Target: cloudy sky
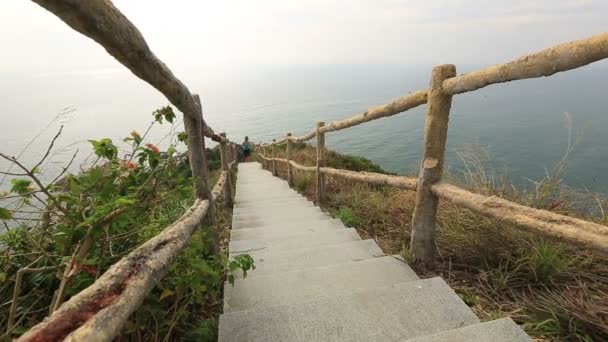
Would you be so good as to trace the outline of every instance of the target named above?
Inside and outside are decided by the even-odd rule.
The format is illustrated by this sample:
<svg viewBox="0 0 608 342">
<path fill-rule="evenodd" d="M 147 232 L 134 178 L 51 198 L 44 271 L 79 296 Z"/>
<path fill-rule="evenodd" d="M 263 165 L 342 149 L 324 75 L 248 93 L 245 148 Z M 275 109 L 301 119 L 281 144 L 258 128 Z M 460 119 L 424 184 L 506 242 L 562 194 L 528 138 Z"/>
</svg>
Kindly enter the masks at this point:
<svg viewBox="0 0 608 342">
<path fill-rule="evenodd" d="M 217 72 L 235 66 L 246 68 L 264 65 L 369 64 L 401 64 L 408 65 L 448 63 L 475 65 L 495 64 L 560 42 L 583 38 L 607 30 L 608 0 L 315 0 L 297 1 L 275 0 L 233 0 L 229 1 L 191 0 L 114 0 L 115 5 L 125 13 L 140 29 L 157 55 L 173 68 L 206 67 Z M 52 15 L 31 1 L 23 0 L 1 0 L 0 5 L 0 45 L 2 49 L 0 72 L 31 72 L 77 70 L 113 70 L 118 64 L 93 42 L 74 32 Z"/>
</svg>

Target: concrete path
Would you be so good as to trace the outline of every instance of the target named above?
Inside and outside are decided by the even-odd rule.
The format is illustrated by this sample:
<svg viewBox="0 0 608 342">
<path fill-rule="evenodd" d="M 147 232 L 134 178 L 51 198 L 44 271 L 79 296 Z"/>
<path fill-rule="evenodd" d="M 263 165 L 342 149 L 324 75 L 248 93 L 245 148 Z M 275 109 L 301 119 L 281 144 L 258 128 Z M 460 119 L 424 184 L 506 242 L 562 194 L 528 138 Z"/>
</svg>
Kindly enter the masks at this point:
<svg viewBox="0 0 608 342">
<path fill-rule="evenodd" d="M 482 323 L 469 308 L 440 277 L 420 280 L 412 269 L 397 256 L 385 256 L 374 240 L 362 240 L 355 230 L 347 228 L 338 220 L 333 219 L 289 187 L 286 182 L 274 177 L 257 163 L 241 163 L 239 167 L 229 255 L 250 254 L 255 260 L 256 270 L 249 272 L 246 278 L 237 277 L 234 286 L 226 283 L 224 289 L 224 314 L 220 316 L 219 341 L 450 341 L 454 342 L 475 341 L 530 341 L 529 337 L 509 318 Z"/>
</svg>

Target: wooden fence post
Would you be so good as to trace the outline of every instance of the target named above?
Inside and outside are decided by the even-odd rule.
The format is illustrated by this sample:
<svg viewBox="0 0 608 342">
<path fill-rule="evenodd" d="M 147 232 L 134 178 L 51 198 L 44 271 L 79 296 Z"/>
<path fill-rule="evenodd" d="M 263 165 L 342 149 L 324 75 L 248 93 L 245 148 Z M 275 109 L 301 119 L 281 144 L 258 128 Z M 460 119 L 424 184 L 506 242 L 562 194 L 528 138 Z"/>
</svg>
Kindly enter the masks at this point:
<svg viewBox="0 0 608 342">
<path fill-rule="evenodd" d="M 325 134 L 320 129 L 326 124 L 323 122 L 318 122 L 316 125 L 317 151 L 317 163 L 316 167 L 317 183 L 317 200 L 319 205 L 324 202 L 325 198 L 325 176 L 320 172 L 320 168 L 325 166 Z"/>
<path fill-rule="evenodd" d="M 220 145 L 220 149 L 221 163 L 222 171 L 226 172 L 226 187 L 225 185 L 226 191 L 224 197 L 224 201 L 226 206 L 228 207 L 232 206 L 232 176 L 228 166 L 229 162 L 229 153 L 227 144 L 226 133 L 220 133 L 221 139 Z"/>
<path fill-rule="evenodd" d="M 276 139 L 274 139 L 273 138 L 271 148 L 273 161 L 272 159 L 272 172 L 273 176 L 277 176 L 278 175 L 276 165 L 276 159 L 275 161 L 276 155 L 276 149 L 275 142 L 276 144 Z"/>
<path fill-rule="evenodd" d="M 208 182 L 208 166 L 205 151 L 205 145 L 203 131 L 203 121 L 202 106 L 198 95 L 193 95 L 193 98 L 197 105 L 196 112 L 189 115 L 184 115 L 184 124 L 188 137 L 189 160 L 193 178 L 196 196 L 197 198 L 209 201 L 209 207 L 206 216 L 206 221 L 212 225 L 215 223 L 215 214 L 213 202 Z M 212 228 L 213 252 L 219 252 L 219 243 L 215 230 Z"/>
<path fill-rule="evenodd" d="M 431 186 L 440 180 L 443 172 L 445 148 L 447 136 L 449 113 L 451 107 L 452 95 L 446 94 L 443 90 L 443 80 L 456 76 L 456 70 L 454 65 L 442 65 L 433 68 L 429 92 L 424 132 L 424 145 L 423 158 L 417 182 L 416 199 L 412 222 L 411 251 L 417 261 L 432 267 L 434 259 L 435 247 L 436 219 L 439 198 L 431 192 Z"/>
<path fill-rule="evenodd" d="M 291 150 L 292 146 L 291 145 L 292 143 L 291 138 L 292 134 L 291 133 L 287 133 L 286 140 L 286 149 L 287 169 L 287 180 L 289 185 L 293 187 L 293 172 L 292 167 L 290 163 L 291 159 L 291 155 L 292 151 Z"/>
</svg>

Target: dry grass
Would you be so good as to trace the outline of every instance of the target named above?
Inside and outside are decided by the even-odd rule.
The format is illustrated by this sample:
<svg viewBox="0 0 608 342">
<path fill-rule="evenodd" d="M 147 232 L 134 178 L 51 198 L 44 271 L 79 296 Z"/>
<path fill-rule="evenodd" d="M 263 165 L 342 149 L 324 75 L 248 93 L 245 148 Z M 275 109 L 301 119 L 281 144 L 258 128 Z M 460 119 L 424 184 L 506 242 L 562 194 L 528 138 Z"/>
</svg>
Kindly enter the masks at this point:
<svg viewBox="0 0 608 342">
<path fill-rule="evenodd" d="M 401 254 L 411 262 L 421 277 L 442 276 L 483 321 L 509 315 L 532 336 L 541 341 L 608 341 L 608 259 L 577 248 L 542 238 L 509 225 L 489 219 L 444 201 L 440 205 L 436 268 L 432 273 L 418 268 L 408 250 L 410 235 L 410 225 L 415 199 L 415 192 L 380 186 L 372 186 L 328 176 L 326 210 L 345 221 L 354 222 L 362 238 L 374 238 L 386 254 Z M 483 167 L 481 161 L 475 162 L 469 158 L 469 172 L 464 179 L 476 192 L 491 193 L 537 207 L 574 215 L 573 206 L 569 201 L 578 196 L 572 196 L 558 187 L 554 178 L 549 177 L 536 184 L 536 189 L 529 193 L 519 191 L 507 183 L 480 171 Z M 344 156 L 328 151 L 328 165 L 338 168 L 383 172 L 380 168 L 363 159 Z M 295 172 L 295 188 L 313 200 L 315 192 L 315 175 Z M 293 159 L 304 165 L 316 165 L 316 151 L 303 145 L 294 149 Z M 286 167 L 278 162 L 280 176 L 286 178 Z M 277 150 L 277 156 L 284 157 L 283 150 Z M 606 217 L 596 217 L 595 221 L 603 221 Z"/>
</svg>

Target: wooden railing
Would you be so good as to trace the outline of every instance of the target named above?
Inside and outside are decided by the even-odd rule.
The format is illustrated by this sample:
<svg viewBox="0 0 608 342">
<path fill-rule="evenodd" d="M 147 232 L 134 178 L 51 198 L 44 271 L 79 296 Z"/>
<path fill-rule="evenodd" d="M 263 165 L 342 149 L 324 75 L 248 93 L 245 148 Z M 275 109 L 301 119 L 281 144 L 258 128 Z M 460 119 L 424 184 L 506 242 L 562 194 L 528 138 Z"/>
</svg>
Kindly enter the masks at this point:
<svg viewBox="0 0 608 342">
<path fill-rule="evenodd" d="M 273 174 L 277 174 L 276 162 L 286 163 L 288 183 L 293 184 L 293 169 L 316 173 L 318 202 L 323 203 L 325 199 L 325 176 L 329 175 L 372 184 L 383 184 L 416 191 L 416 202 L 413 215 L 410 248 L 416 259 L 424 263 L 430 263 L 434 258 L 438 202 L 442 198 L 481 214 L 514 224 L 519 227 L 604 253 L 608 253 L 608 227 L 595 223 L 521 205 L 502 198 L 477 194 L 442 181 L 449 114 L 453 95 L 476 90 L 492 84 L 553 75 L 559 72 L 575 69 L 608 57 L 608 32 L 590 38 L 558 45 L 523 57 L 508 63 L 490 67 L 458 76 L 454 65 L 443 65 L 433 68 L 429 89 L 417 91 L 381 106 L 375 107 L 355 116 L 326 125 L 321 121 L 309 132 L 299 137 L 288 134 L 280 140 L 275 139 L 269 144 L 259 144 L 257 149 L 266 167 L 272 168 Z M 426 103 L 427 107 L 424 135 L 423 156 L 418 178 L 349 171 L 325 167 L 325 133 L 337 131 L 378 119 L 392 116 Z M 292 143 L 308 141 L 316 137 L 317 158 L 315 166 L 304 166 L 293 162 L 291 154 Z M 287 143 L 285 159 L 276 158 L 276 145 Z"/>
<path fill-rule="evenodd" d="M 121 332 L 122 327 L 128 318 L 140 305 L 153 286 L 163 277 L 172 261 L 186 245 L 197 227 L 201 227 L 204 219 L 212 226 L 214 222 L 214 208 L 218 198 L 223 197 L 227 206 L 233 202 L 233 177 L 237 160 L 236 145 L 228 140 L 224 133 L 216 134 L 203 119 L 201 102 L 198 95 L 193 95 L 185 85 L 173 75 L 169 68 L 152 53 L 140 32 L 109 0 L 32 0 L 57 16 L 74 29 L 99 43 L 113 56 L 136 75 L 163 93 L 169 101 L 183 113 L 186 132 L 188 136 L 189 160 L 196 197 L 194 204 L 174 223 L 111 266 L 97 281 L 62 305 L 41 323 L 35 326 L 21 337 L 18 341 L 110 341 Z M 219 143 L 222 172 L 213 190 L 208 185 L 209 174 L 205 151 L 205 136 Z M 218 250 L 218 242 L 215 235 L 214 248 Z M 211 229 L 212 236 L 218 233 Z"/>
</svg>

